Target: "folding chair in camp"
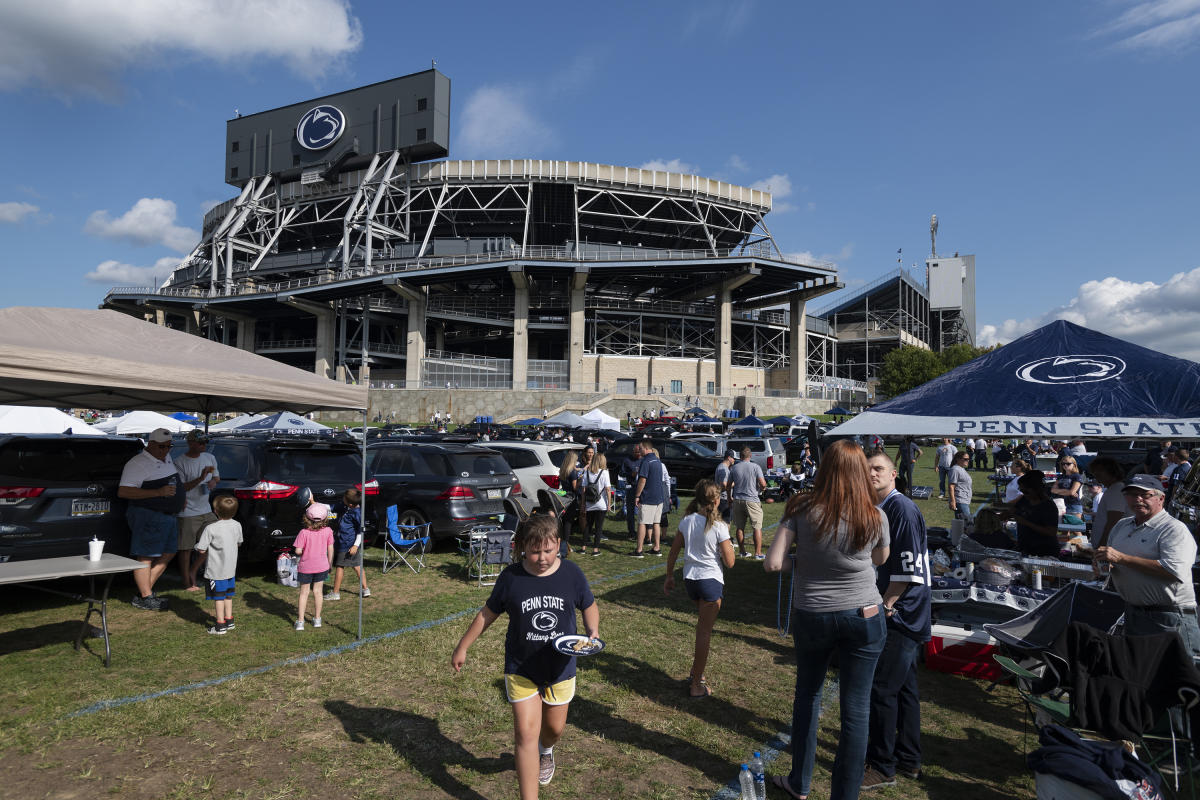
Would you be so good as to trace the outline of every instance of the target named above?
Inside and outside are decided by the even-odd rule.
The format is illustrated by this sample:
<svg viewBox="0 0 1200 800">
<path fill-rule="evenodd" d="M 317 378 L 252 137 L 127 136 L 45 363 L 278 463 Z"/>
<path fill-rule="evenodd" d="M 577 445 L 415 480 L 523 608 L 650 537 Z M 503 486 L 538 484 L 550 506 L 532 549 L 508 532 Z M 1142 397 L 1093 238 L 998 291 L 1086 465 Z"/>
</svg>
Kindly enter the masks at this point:
<svg viewBox="0 0 1200 800">
<path fill-rule="evenodd" d="M 382 572 L 386 573 L 397 565 L 402 562 L 417 575 L 425 566 L 425 555 L 431 547 L 431 523 L 410 526 L 398 525 L 398 507 L 393 505 L 388 507 L 386 516 L 388 529 L 383 544 L 383 557 Z"/>
</svg>

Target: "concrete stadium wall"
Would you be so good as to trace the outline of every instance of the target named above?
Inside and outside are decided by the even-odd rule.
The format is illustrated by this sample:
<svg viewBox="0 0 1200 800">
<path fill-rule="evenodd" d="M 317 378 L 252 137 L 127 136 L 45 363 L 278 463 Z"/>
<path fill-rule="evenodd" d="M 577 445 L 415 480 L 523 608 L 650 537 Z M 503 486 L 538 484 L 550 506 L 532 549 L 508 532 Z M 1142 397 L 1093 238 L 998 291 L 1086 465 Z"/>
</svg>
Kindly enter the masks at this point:
<svg viewBox="0 0 1200 800">
<path fill-rule="evenodd" d="M 456 423 L 470 422 L 477 416 L 492 416 L 497 423 L 532 416 L 552 415 L 566 409 L 581 414 L 596 408 L 623 421 L 628 413 L 635 416 L 673 404 L 685 405 L 685 395 L 649 394 L 626 395 L 560 391 L 509 391 L 478 389 L 370 389 L 368 419 L 380 418 L 398 423 L 426 424 L 435 412 L 450 413 Z M 741 394 L 720 396 L 692 394 L 692 403 L 708 410 L 711 415 L 732 407 L 747 415 L 753 407 L 761 418 L 799 413 L 820 414 L 829 408 L 830 400 L 777 398 Z M 322 420 L 353 423 L 361 421 L 361 414 L 354 412 L 319 412 L 316 416 Z"/>
</svg>

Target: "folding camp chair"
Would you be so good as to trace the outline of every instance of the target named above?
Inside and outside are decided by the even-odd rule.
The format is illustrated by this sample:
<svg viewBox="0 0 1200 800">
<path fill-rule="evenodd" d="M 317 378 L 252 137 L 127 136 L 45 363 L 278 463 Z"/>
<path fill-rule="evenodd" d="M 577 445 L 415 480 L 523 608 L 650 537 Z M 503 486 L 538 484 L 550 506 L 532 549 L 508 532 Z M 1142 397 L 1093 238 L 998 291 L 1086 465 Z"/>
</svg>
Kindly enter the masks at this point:
<svg viewBox="0 0 1200 800">
<path fill-rule="evenodd" d="M 513 535 L 510 531 L 503 529 L 497 529 L 486 532 L 479 546 L 478 558 L 475 562 L 477 585 L 482 586 L 493 585 L 503 569 L 512 562 L 512 547 Z"/>
<path fill-rule="evenodd" d="M 392 505 L 387 508 L 387 534 L 384 542 L 382 572 L 386 573 L 401 561 L 417 575 L 425 566 L 425 554 L 430 549 L 431 537 L 431 522 L 413 526 L 403 526 L 398 524 L 398 506 Z"/>
</svg>

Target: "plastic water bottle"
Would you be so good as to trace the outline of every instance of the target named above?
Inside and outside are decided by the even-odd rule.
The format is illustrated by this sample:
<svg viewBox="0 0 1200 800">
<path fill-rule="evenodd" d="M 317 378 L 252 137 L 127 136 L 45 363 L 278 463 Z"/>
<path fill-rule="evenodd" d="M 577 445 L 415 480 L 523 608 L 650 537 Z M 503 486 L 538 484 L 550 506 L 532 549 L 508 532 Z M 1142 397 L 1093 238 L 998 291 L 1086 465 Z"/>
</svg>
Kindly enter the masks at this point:
<svg viewBox="0 0 1200 800">
<path fill-rule="evenodd" d="M 754 796 L 755 800 L 766 800 L 766 791 L 765 770 L 760 751 L 754 751 L 753 756 L 749 764 L 750 771 L 754 784 Z"/>
<path fill-rule="evenodd" d="M 740 792 L 741 800 L 755 800 L 755 794 L 754 781 L 751 775 L 748 764 L 741 764 L 739 775 Z"/>
</svg>

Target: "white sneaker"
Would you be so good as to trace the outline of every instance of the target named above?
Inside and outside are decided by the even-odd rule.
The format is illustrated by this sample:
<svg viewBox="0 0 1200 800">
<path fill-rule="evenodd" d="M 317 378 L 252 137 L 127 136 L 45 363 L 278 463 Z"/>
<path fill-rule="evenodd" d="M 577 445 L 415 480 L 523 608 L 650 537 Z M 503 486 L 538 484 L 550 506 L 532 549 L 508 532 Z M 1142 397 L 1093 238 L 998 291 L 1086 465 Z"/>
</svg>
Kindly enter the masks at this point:
<svg viewBox="0 0 1200 800">
<path fill-rule="evenodd" d="M 312 623 L 312 628 L 318 628 L 322 627 L 322 617 L 314 617 Z"/>
<path fill-rule="evenodd" d="M 294 627 L 295 631 L 302 631 L 306 628 L 303 620 L 297 620 Z"/>
<path fill-rule="evenodd" d="M 371 592 L 369 588 L 364 588 L 361 594 L 363 598 L 369 597 L 371 596 Z"/>
<path fill-rule="evenodd" d="M 326 595 L 324 599 L 330 601 L 335 601 L 340 600 L 340 593 L 334 592 Z"/>
</svg>

